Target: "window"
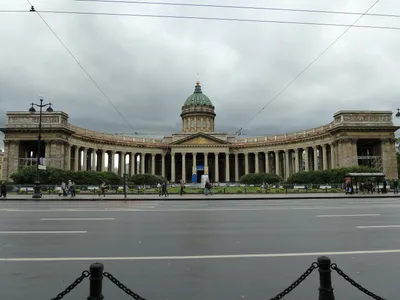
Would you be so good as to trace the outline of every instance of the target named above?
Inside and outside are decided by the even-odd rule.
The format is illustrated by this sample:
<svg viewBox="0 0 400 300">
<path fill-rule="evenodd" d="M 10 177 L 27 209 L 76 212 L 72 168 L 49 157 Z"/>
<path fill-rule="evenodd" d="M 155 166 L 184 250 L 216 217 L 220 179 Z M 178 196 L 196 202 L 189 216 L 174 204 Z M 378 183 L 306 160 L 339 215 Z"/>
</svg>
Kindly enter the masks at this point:
<svg viewBox="0 0 400 300">
<path fill-rule="evenodd" d="M 192 118 L 191 123 L 191 128 L 194 128 L 194 120 Z"/>
<path fill-rule="evenodd" d="M 203 128 L 204 128 L 208 127 L 206 125 L 206 120 L 204 118 L 203 123 Z"/>
</svg>

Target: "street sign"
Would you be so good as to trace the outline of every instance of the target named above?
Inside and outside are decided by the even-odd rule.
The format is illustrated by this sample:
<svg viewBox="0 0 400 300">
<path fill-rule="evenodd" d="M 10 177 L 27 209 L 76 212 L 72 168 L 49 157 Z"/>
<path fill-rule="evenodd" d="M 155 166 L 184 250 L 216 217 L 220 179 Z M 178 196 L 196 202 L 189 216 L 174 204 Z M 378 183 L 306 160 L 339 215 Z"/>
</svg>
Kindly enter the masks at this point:
<svg viewBox="0 0 400 300">
<path fill-rule="evenodd" d="M 38 168 L 40 170 L 46 170 L 46 166 L 44 165 L 39 165 Z"/>
</svg>

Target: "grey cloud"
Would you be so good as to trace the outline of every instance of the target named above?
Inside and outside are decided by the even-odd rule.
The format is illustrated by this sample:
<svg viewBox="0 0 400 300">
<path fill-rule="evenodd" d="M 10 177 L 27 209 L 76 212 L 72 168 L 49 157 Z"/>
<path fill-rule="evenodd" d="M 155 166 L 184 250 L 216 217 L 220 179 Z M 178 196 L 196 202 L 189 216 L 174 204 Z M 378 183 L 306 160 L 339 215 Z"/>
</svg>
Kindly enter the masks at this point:
<svg viewBox="0 0 400 300">
<path fill-rule="evenodd" d="M 6 110 L 26 110 L 41 92 L 46 100 L 54 103 L 55 108 L 69 113 L 71 123 L 94 130 L 109 132 L 174 132 L 180 129 L 180 109 L 187 96 L 192 93 L 198 73 L 205 94 L 209 96 L 216 107 L 216 127 L 218 131 L 235 132 L 263 107 L 295 76 L 346 28 L 340 28 L 228 22 L 135 18 L 62 15 L 43 15 L 129 122 L 133 128 L 128 127 L 35 14 L 1 16 L 0 27 L 9 29 L 0 31 L 0 122 L 4 123 Z M 316 127 L 331 122 L 333 113 L 341 109 L 396 109 L 399 103 L 397 97 L 398 60 L 400 43 L 397 38 L 398 31 L 352 29 L 284 93 L 244 128 L 247 135 L 276 134 Z M 89 3 L 70 2 L 37 3 L 35 7 L 46 9 L 103 11 L 187 15 L 221 16 L 247 18 L 349 23 L 355 20 L 357 16 L 346 16 L 224 10 L 196 9 Z M 246 1 L 246 5 L 363 11 L 372 3 L 361 1 L 304 1 L 272 1 L 265 3 Z M 388 13 L 400 9 L 400 4 L 393 2 L 381 2 L 372 12 Z M 367 24 L 400 26 L 399 21 L 367 17 L 362 22 Z M 244 5 L 242 1 L 232 1 L 228 4 Z M 8 8 L 22 8 L 8 4 Z"/>
</svg>

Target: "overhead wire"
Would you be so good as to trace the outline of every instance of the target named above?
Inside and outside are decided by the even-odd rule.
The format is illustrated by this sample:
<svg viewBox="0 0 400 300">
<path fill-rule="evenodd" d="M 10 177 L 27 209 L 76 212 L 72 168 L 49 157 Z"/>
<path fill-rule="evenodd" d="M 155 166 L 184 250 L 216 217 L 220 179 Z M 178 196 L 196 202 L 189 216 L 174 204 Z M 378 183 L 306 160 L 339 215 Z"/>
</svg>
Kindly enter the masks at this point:
<svg viewBox="0 0 400 300">
<path fill-rule="evenodd" d="M 241 135 L 241 133 L 246 126 L 251 122 L 260 114 L 274 101 L 282 94 L 299 78 L 316 62 L 334 45 L 352 28 L 354 27 L 356 23 L 360 21 L 364 14 L 359 17 L 345 30 L 326 48 L 318 55 L 299 73 L 291 80 L 289 82 L 280 92 L 276 95 L 259 111 L 244 124 L 240 129 L 236 131 L 235 135 Z M 380 0 L 376 0 L 366 11 L 365 13 L 368 13 L 373 7 L 377 5 Z"/>
<path fill-rule="evenodd" d="M 345 27 L 370 29 L 389 30 L 400 30 L 400 27 L 392 26 L 384 26 L 362 25 L 357 25 L 337 23 L 306 22 L 296 21 L 271 20 L 255 19 L 226 18 L 218 17 L 211 17 L 189 16 L 166 15 L 144 14 L 117 13 L 101 12 L 93 12 L 71 11 L 43 10 L 35 10 L 35 12 L 55 14 L 63 14 L 86 15 L 113 16 L 130 17 L 158 18 L 183 19 L 201 20 L 212 21 L 228 21 L 241 22 L 264 23 L 280 24 L 299 25 L 324 26 L 331 27 Z M 32 12 L 24 10 L 0 10 L 0 13 L 32 13 Z"/>
<path fill-rule="evenodd" d="M 30 13 L 36 13 L 47 27 L 52 33 L 64 48 L 74 60 L 81 69 L 87 76 L 92 82 L 99 91 L 110 104 L 114 109 L 120 116 L 129 127 L 134 130 L 134 129 L 128 121 L 118 109 L 113 102 L 99 85 L 84 67 L 62 40 L 41 15 L 39 11 L 36 10 L 30 1 L 31 0 L 26 0 L 31 7 Z"/>
<path fill-rule="evenodd" d="M 166 6 L 172 6 L 195 7 L 213 8 L 232 9 L 257 10 L 275 11 L 292 12 L 307 13 L 328 14 L 351 15 L 359 15 L 377 17 L 387 17 L 400 18 L 400 15 L 392 14 L 385 14 L 369 13 L 365 14 L 362 12 L 349 12 L 343 11 L 321 10 L 303 9 L 287 8 L 273 7 L 251 6 L 226 5 L 214 4 L 187 3 L 169 2 L 156 2 L 144 1 L 122 0 L 115 1 L 111 0 L 73 0 L 76 2 L 89 2 L 121 4 L 136 4 L 143 5 Z"/>
</svg>

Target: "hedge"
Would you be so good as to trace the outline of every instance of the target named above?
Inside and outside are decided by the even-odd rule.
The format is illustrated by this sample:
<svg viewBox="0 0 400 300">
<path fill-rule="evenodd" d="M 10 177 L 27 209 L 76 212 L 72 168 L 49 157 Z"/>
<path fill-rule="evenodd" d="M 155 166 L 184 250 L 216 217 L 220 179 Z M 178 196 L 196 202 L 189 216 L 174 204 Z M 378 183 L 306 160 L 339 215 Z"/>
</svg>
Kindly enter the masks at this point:
<svg viewBox="0 0 400 300">
<path fill-rule="evenodd" d="M 157 185 L 155 184 L 166 182 L 166 179 L 161 176 L 149 174 L 138 174 L 132 176 L 128 179 L 129 183 L 131 183 L 137 185 Z"/>
<path fill-rule="evenodd" d="M 345 174 L 348 173 L 372 173 L 381 172 L 380 170 L 373 168 L 362 166 L 355 166 L 355 167 L 325 170 L 321 171 L 310 171 L 304 172 L 304 171 L 293 174 L 287 179 L 287 183 L 295 184 L 316 184 L 339 183 L 344 182 Z"/>
<path fill-rule="evenodd" d="M 278 183 L 282 181 L 282 178 L 277 175 L 266 173 L 252 173 L 250 174 L 244 175 L 240 178 L 239 182 L 243 184 L 261 184 L 265 183 L 272 184 Z"/>
<path fill-rule="evenodd" d="M 62 181 L 66 182 L 69 180 L 73 181 L 77 185 L 100 185 L 103 181 L 107 184 L 112 184 L 117 185 L 122 183 L 122 179 L 116 174 L 112 172 L 79 171 L 73 171 L 63 170 L 51 167 L 47 167 L 47 170 L 39 170 L 39 179 L 42 184 L 59 185 Z M 23 168 L 16 172 L 11 175 L 11 177 L 13 180 L 14 184 L 33 184 L 36 180 L 36 167 L 36 166 Z"/>
</svg>

